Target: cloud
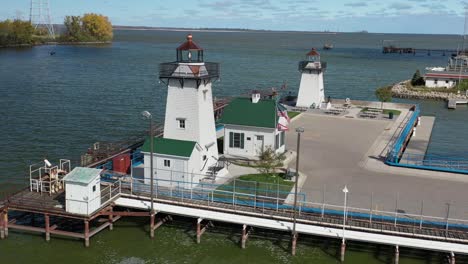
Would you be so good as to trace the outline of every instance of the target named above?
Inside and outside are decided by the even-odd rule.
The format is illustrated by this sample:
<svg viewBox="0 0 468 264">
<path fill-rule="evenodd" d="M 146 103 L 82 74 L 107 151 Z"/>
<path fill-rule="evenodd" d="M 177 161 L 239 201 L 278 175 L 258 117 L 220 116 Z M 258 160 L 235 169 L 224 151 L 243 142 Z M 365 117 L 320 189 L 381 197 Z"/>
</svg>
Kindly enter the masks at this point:
<svg viewBox="0 0 468 264">
<path fill-rule="evenodd" d="M 400 2 L 396 2 L 391 4 L 387 7 L 390 9 L 401 10 L 408 9 L 412 8 L 412 5 L 406 3 Z"/>
<path fill-rule="evenodd" d="M 367 2 L 361 1 L 363 2 L 355 2 L 343 4 L 346 6 L 353 7 L 363 7 L 368 6 Z"/>
</svg>

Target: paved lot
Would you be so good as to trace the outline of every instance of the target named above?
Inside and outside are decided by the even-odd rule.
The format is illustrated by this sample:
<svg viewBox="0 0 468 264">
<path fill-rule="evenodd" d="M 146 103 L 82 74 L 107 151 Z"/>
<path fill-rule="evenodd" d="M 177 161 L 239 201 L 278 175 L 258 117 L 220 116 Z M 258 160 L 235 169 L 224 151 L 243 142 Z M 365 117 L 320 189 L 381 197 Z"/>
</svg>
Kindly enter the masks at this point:
<svg viewBox="0 0 468 264">
<path fill-rule="evenodd" d="M 292 122 L 290 131 L 287 133 L 286 142 L 287 149 L 296 150 L 296 137 L 295 128 L 301 126 L 305 128 L 301 143 L 301 150 L 300 171 L 308 176 L 302 188 L 309 201 L 322 203 L 324 195 L 326 203 L 330 204 L 343 205 L 343 186 L 347 184 L 349 191 L 349 207 L 370 208 L 371 204 L 374 209 L 394 212 L 396 208 L 401 213 L 420 214 L 422 202 L 424 215 L 446 217 L 448 205 L 450 202 L 450 218 L 468 219 L 468 213 L 465 209 L 468 204 L 468 196 L 466 192 L 468 182 L 464 179 L 466 175 L 454 175 L 446 173 L 439 173 L 406 169 L 399 170 L 381 164 L 376 155 L 369 154 L 375 146 L 386 145 L 381 141 L 390 137 L 384 135 L 396 124 L 390 121 L 353 119 L 309 114 L 302 114 L 302 116 Z M 368 169 L 365 164 L 374 162 L 379 165 L 371 166 L 373 170 Z M 296 166 L 293 161 L 289 166 Z"/>
</svg>

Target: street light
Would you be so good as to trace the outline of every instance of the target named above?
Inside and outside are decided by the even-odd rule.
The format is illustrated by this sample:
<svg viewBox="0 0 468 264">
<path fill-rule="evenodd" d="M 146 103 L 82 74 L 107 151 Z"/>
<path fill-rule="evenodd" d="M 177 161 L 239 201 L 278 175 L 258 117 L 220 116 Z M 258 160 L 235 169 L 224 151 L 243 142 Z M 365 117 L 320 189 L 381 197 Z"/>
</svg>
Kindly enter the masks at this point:
<svg viewBox="0 0 468 264">
<path fill-rule="evenodd" d="M 342 191 L 343 191 L 344 195 L 344 203 L 343 220 L 343 229 L 342 242 L 344 245 L 345 241 L 345 225 L 346 221 L 347 207 L 347 195 L 349 191 L 347 188 L 346 184 L 345 186 Z"/>
<path fill-rule="evenodd" d="M 295 130 L 297 133 L 297 148 L 296 152 L 297 152 L 296 161 L 296 165 L 295 186 L 294 200 L 293 219 L 293 239 L 292 254 L 295 255 L 295 245 L 297 237 L 296 226 L 296 221 L 297 202 L 298 188 L 299 168 L 299 163 L 300 143 L 300 139 L 301 135 L 304 131 L 304 128 L 300 127 L 299 127 Z"/>
<path fill-rule="evenodd" d="M 150 188 L 151 202 L 150 200 L 151 205 L 150 214 L 153 214 L 154 212 L 153 196 L 154 192 L 153 175 L 153 157 L 154 149 L 153 142 L 154 138 L 153 133 L 153 121 L 152 114 L 148 111 L 144 111 L 141 113 L 143 117 L 149 120 L 149 124 L 150 128 L 149 132 L 150 140 Z"/>
</svg>

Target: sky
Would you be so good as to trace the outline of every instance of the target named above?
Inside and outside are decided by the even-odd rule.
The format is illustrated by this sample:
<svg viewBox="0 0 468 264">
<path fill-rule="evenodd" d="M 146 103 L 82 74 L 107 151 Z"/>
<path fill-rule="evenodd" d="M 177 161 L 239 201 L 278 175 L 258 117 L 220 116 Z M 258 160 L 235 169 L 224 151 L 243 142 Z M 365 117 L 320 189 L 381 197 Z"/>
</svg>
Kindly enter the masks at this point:
<svg viewBox="0 0 468 264">
<path fill-rule="evenodd" d="M 468 0 L 325 0 L 186 0 L 182 1 L 174 0 L 49 0 L 52 19 L 53 23 L 61 24 L 66 15 L 79 15 L 92 12 L 108 16 L 114 25 L 139 26 L 209 28 L 234 28 L 280 30 L 321 31 L 327 30 L 331 31 L 352 32 L 365 30 L 377 33 L 413 33 L 436 34 L 464 34 L 465 8 Z M 0 19 L 29 18 L 30 0 L 0 0 Z"/>
</svg>

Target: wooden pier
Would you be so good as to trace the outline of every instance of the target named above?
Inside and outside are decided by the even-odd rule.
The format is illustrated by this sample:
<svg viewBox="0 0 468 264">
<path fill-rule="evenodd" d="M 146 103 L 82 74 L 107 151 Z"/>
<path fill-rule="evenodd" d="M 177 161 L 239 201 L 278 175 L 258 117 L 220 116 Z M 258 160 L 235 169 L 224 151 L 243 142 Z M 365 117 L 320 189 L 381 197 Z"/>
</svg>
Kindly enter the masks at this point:
<svg viewBox="0 0 468 264">
<path fill-rule="evenodd" d="M 433 54 L 440 54 L 443 56 L 454 54 L 457 54 L 458 52 L 457 50 L 449 49 L 440 49 L 420 48 L 402 47 L 392 46 L 383 46 L 382 49 L 382 53 L 387 54 L 411 54 L 416 55 L 416 53 L 424 53 L 430 56 Z"/>
</svg>

